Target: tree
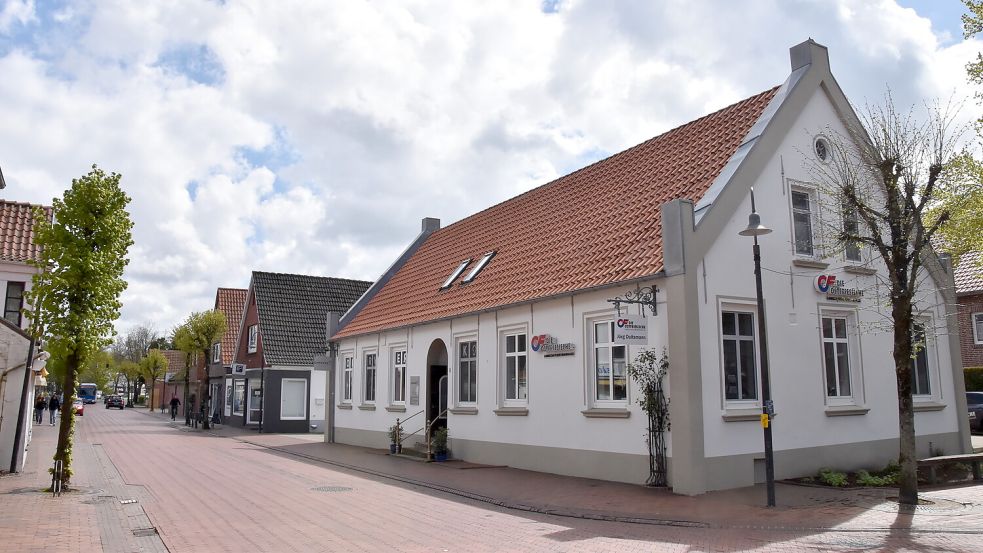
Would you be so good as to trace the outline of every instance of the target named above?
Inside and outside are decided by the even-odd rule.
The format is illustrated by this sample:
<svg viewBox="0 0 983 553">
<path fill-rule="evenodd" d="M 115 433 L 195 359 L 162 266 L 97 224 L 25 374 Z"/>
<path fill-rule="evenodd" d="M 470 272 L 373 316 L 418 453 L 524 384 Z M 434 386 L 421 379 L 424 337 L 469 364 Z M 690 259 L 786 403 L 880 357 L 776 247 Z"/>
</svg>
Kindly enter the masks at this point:
<svg viewBox="0 0 983 553">
<path fill-rule="evenodd" d="M 115 361 L 112 354 L 105 350 L 99 350 L 88 360 L 84 366 L 80 368 L 79 377 L 80 382 L 91 382 L 97 384 L 97 389 L 105 392 L 107 386 L 111 381 L 117 369 Z"/>
<path fill-rule="evenodd" d="M 134 407 L 139 393 L 140 382 L 142 378 L 142 369 L 139 363 L 125 359 L 120 362 L 119 369 L 126 379 L 127 387 L 127 391 L 126 395 L 127 399 L 127 407 Z"/>
<path fill-rule="evenodd" d="M 968 152 L 964 151 L 955 157 L 946 167 L 927 216 L 927 224 L 931 225 L 944 215 L 948 215 L 948 219 L 939 228 L 938 234 L 945 251 L 953 256 L 954 264 L 961 264 L 963 255 L 968 253 L 983 252 L 983 165 Z M 983 276 L 983 256 L 978 256 L 976 270 Z"/>
<path fill-rule="evenodd" d="M 168 366 L 168 359 L 157 349 L 151 349 L 140 363 L 144 379 L 150 382 L 150 399 L 148 403 L 149 409 L 153 409 L 155 383 L 162 377 L 167 370 Z"/>
<path fill-rule="evenodd" d="M 983 0 L 963 0 L 963 2 L 969 10 L 970 13 L 961 15 L 964 31 L 964 37 L 968 39 L 975 36 L 983 31 Z M 970 82 L 978 85 L 983 84 L 983 54 L 978 53 L 975 61 L 969 63 L 966 68 Z M 978 98 L 983 97 L 980 93 L 976 93 Z M 983 118 L 977 122 L 983 124 Z"/>
<path fill-rule="evenodd" d="M 225 334 L 227 326 L 224 313 L 218 310 L 211 310 L 200 312 L 193 312 L 175 334 L 174 339 L 175 345 L 181 350 L 196 355 L 200 353 L 207 364 L 208 356 L 213 344 Z M 199 383 L 198 397 L 202 407 L 207 411 L 209 398 L 207 388 L 207 378 L 204 383 Z M 203 429 L 209 429 L 208 416 L 203 419 Z M 186 374 L 186 391 L 185 395 L 187 400 L 188 379 Z"/>
<path fill-rule="evenodd" d="M 899 409 L 899 452 L 900 478 L 899 502 L 910 505 L 917 505 L 917 466 L 912 389 L 912 364 L 919 345 L 913 340 L 914 322 L 913 313 L 919 306 L 919 282 L 925 277 L 926 261 L 932 260 L 931 239 L 950 221 L 951 213 L 942 207 L 928 225 L 927 215 L 956 156 L 955 145 L 963 133 L 952 125 L 952 117 L 941 107 L 929 108 L 926 119 L 919 121 L 913 112 L 898 114 L 888 93 L 884 107 L 867 107 L 856 124 L 847 126 L 847 137 L 832 132 L 832 154 L 827 162 L 815 162 L 813 173 L 823 191 L 834 222 L 833 242 L 841 248 L 869 247 L 885 266 L 887 275 L 885 284 L 889 291 L 890 331 L 893 335 L 893 354 Z"/>
<path fill-rule="evenodd" d="M 112 348 L 113 352 L 117 357 L 137 363 L 141 361 L 147 354 L 147 353 L 160 339 L 158 331 L 151 325 L 137 325 L 128 330 L 125 335 L 118 336 L 114 343 Z"/>
<path fill-rule="evenodd" d="M 63 462 L 64 472 L 61 485 L 68 489 L 71 476 L 71 451 L 74 416 L 72 406 L 78 383 L 78 373 L 102 347 L 107 346 L 114 333 L 113 323 L 120 315 L 120 296 L 127 285 L 122 276 L 128 262 L 127 253 L 132 241 L 131 234 L 132 222 L 125 208 L 130 200 L 119 186 L 121 176 L 116 173 L 107 174 L 94 165 L 88 174 L 74 180 L 62 197 L 53 199 L 54 220 L 50 222 L 39 214 L 35 218 L 34 236 L 42 254 L 33 264 L 41 270 L 33 279 L 33 286 L 27 296 L 32 307 L 33 331 L 36 337 L 46 336 L 48 352 L 65 363 L 62 388 L 65 394 L 55 459 Z"/>
</svg>

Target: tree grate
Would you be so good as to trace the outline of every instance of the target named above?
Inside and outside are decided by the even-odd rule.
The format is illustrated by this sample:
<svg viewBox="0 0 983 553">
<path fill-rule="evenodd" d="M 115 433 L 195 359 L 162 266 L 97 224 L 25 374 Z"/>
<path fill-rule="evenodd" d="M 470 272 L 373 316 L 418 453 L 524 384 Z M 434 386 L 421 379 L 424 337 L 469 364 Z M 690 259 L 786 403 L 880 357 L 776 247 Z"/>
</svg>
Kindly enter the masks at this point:
<svg viewBox="0 0 983 553">
<path fill-rule="evenodd" d="M 157 530 L 154 526 L 149 528 L 140 528 L 132 530 L 132 534 L 136 537 L 145 537 L 154 536 L 158 534 Z"/>
</svg>

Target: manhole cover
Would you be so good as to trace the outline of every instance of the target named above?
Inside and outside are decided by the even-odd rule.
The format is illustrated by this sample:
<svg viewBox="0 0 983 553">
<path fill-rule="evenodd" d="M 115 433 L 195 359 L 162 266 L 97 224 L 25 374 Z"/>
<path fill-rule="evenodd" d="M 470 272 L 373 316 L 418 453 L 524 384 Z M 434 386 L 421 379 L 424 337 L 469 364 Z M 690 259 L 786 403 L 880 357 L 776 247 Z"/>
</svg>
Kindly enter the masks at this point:
<svg viewBox="0 0 983 553">
<path fill-rule="evenodd" d="M 132 530 L 132 534 L 137 537 L 147 537 L 157 535 L 157 530 L 153 527 L 149 528 L 141 528 Z"/>
<path fill-rule="evenodd" d="M 318 487 L 310 488 L 314 491 L 328 493 L 335 493 L 352 491 L 352 488 L 348 487 L 338 486 L 320 486 Z"/>
</svg>

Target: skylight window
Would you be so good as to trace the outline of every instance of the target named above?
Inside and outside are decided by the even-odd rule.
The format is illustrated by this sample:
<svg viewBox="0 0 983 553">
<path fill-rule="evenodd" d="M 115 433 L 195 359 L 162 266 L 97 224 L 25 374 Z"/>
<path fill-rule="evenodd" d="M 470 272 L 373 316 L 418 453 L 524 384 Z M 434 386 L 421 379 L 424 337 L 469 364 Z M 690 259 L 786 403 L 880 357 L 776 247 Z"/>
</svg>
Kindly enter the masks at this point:
<svg viewBox="0 0 983 553">
<path fill-rule="evenodd" d="M 457 267 L 443 284 L 440 289 L 446 289 L 452 286 L 457 279 L 464 271 L 471 262 L 471 257 L 461 262 L 461 264 Z"/>
<path fill-rule="evenodd" d="M 462 280 L 462 284 L 466 284 L 472 282 L 491 260 L 497 252 L 493 251 L 490 251 L 483 256 L 466 277 Z"/>
</svg>

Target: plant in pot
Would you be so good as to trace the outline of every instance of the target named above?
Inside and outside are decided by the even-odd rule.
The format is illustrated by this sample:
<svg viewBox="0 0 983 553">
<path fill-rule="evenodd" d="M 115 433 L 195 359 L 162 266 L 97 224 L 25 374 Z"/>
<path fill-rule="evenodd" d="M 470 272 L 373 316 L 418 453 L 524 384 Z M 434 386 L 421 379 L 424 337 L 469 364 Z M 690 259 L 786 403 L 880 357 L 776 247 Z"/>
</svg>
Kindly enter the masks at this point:
<svg viewBox="0 0 983 553">
<path fill-rule="evenodd" d="M 447 446 L 448 432 L 447 428 L 439 428 L 434 434 L 432 440 L 432 447 L 436 461 L 441 462 L 446 461 L 448 456 L 448 450 Z"/>
<path fill-rule="evenodd" d="M 389 427 L 390 447 L 390 453 L 392 454 L 401 453 L 401 450 L 403 435 L 401 424 L 397 423 Z"/>
</svg>

